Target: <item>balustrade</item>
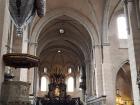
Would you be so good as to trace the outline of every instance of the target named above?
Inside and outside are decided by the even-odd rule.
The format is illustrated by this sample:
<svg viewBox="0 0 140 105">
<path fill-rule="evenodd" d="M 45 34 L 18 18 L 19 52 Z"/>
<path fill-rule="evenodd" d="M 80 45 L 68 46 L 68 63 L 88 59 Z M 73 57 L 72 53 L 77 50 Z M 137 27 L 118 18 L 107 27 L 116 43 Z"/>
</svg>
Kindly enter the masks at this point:
<svg viewBox="0 0 140 105">
<path fill-rule="evenodd" d="M 87 105 L 106 105 L 106 96 L 103 96 L 99 97 L 88 97 L 87 100 Z"/>
</svg>

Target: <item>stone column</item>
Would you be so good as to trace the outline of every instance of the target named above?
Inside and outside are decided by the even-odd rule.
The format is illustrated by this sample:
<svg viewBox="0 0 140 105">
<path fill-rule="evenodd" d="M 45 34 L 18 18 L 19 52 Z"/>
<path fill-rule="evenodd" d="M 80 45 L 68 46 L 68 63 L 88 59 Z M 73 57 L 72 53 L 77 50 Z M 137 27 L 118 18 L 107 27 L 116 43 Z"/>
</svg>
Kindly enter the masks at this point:
<svg viewBox="0 0 140 105">
<path fill-rule="evenodd" d="M 7 45 L 8 33 L 8 32 L 10 21 L 8 9 L 8 0 L 0 0 L 0 96 L 1 94 L 1 88 L 4 77 L 4 66 L 2 58 L 3 54 L 5 54 L 7 52 L 7 48 L 4 46 Z"/>
<path fill-rule="evenodd" d="M 39 93 L 39 82 L 38 77 L 39 79 L 38 72 L 38 68 L 31 68 L 29 73 L 30 75 L 30 79 L 29 80 L 31 83 L 31 88 L 33 89 L 30 89 L 30 94 L 32 92 L 35 97 L 37 94 L 38 91 Z M 35 42 L 29 42 L 29 52 L 28 50 L 29 54 L 33 55 L 37 55 L 36 54 L 37 43 Z"/>
<path fill-rule="evenodd" d="M 102 70 L 103 80 L 103 95 L 107 96 L 106 99 L 106 105 L 115 105 L 115 95 L 116 97 L 115 92 L 115 81 L 113 77 L 112 78 L 113 74 L 112 63 L 111 61 L 110 46 L 104 46 L 103 49 L 104 53 L 102 54 L 104 54 L 104 58 L 102 66 Z"/>
<path fill-rule="evenodd" d="M 27 53 L 28 47 L 28 29 L 27 31 L 28 27 L 26 27 L 23 33 L 22 38 L 23 36 L 22 43 L 22 53 Z M 27 82 L 28 80 L 27 81 L 28 77 L 28 71 L 25 67 L 25 69 L 22 68 L 20 71 L 20 81 L 22 81 Z"/>
<path fill-rule="evenodd" d="M 94 90 L 96 90 L 95 85 L 96 87 L 95 80 L 95 70 L 94 63 L 94 59 L 92 57 L 91 66 L 91 73 L 90 71 L 91 79 L 91 95 L 94 96 L 96 95 L 96 91 Z"/>
<path fill-rule="evenodd" d="M 29 83 L 31 83 L 29 92 L 30 94 L 34 94 L 34 90 L 33 92 L 34 88 L 34 85 L 33 87 L 35 79 L 34 78 L 34 74 L 35 68 L 32 68 L 28 70 L 28 78 L 27 79 Z"/>
<path fill-rule="evenodd" d="M 133 92 L 134 104 L 136 105 L 140 105 L 140 98 L 139 91 L 137 83 L 137 67 L 140 67 L 140 29 L 138 29 L 138 22 L 136 12 L 136 5 L 134 1 L 135 0 L 130 1 L 132 2 L 128 2 L 128 13 L 130 26 L 130 30 L 129 43 L 128 42 L 129 46 L 129 53 L 130 67 L 131 71 L 132 85 Z"/>
<path fill-rule="evenodd" d="M 96 93 L 97 97 L 99 97 L 103 95 L 103 86 L 102 73 L 102 66 L 101 53 L 101 47 L 99 46 L 95 46 L 95 54 L 94 55 L 96 64 L 95 65 L 95 72 L 96 86 Z"/>
<path fill-rule="evenodd" d="M 11 33 L 10 37 L 11 35 L 10 39 L 11 37 L 10 42 L 10 46 L 9 44 L 10 52 L 9 50 L 10 54 L 13 50 L 13 43 L 14 31 L 14 24 L 15 23 L 11 22 Z"/>
<path fill-rule="evenodd" d="M 34 71 L 34 75 L 33 79 L 34 77 L 33 84 L 33 95 L 36 96 L 38 91 L 39 91 L 38 85 L 39 87 L 38 80 L 39 76 L 38 75 L 38 68 L 35 68 Z"/>
<path fill-rule="evenodd" d="M 86 66 L 86 89 L 87 93 L 86 91 L 87 95 L 87 96 L 91 96 L 92 94 L 92 92 L 91 87 L 92 87 L 91 80 L 92 82 L 91 73 L 91 63 L 90 65 L 91 61 L 90 60 L 86 60 L 85 62 Z"/>
</svg>

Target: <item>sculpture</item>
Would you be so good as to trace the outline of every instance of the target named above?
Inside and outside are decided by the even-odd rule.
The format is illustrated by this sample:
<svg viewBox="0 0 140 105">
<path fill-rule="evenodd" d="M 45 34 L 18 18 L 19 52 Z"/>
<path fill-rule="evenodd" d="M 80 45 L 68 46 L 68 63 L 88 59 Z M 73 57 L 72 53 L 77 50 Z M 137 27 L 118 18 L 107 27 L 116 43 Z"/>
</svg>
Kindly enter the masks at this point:
<svg viewBox="0 0 140 105">
<path fill-rule="evenodd" d="M 30 21 L 31 23 L 31 21 L 35 15 L 36 10 L 39 17 L 41 17 L 45 15 L 45 4 L 46 6 L 45 0 L 9 0 L 9 10 L 12 20 L 13 20 L 15 25 L 17 29 L 17 33 L 18 35 L 22 35 L 23 33 L 23 29 L 24 25 L 27 25 Z"/>
</svg>

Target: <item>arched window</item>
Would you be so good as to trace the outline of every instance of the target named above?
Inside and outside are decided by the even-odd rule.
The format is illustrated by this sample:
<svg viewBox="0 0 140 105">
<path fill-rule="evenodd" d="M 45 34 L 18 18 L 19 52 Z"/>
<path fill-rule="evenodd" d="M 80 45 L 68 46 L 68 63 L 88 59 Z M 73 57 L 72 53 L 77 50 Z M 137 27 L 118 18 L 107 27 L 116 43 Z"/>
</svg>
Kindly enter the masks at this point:
<svg viewBox="0 0 140 105">
<path fill-rule="evenodd" d="M 81 75 L 79 78 L 79 82 L 82 82 Z"/>
<path fill-rule="evenodd" d="M 47 67 L 44 67 L 44 73 L 47 73 Z"/>
<path fill-rule="evenodd" d="M 68 68 L 68 73 L 71 74 L 72 72 L 72 68 L 70 68 L 72 67 Z"/>
<path fill-rule="evenodd" d="M 74 90 L 74 78 L 73 77 L 69 77 L 67 83 L 67 88 L 68 92 L 73 92 Z"/>
<path fill-rule="evenodd" d="M 117 21 L 118 35 L 119 39 L 128 39 L 127 26 L 126 17 L 121 15 L 121 17 L 120 15 L 117 19 Z"/>
<path fill-rule="evenodd" d="M 42 76 L 44 77 L 41 77 L 41 91 L 47 91 L 47 81 L 46 77 Z"/>
<path fill-rule="evenodd" d="M 80 87 L 80 83 L 82 82 L 81 76 L 79 76 L 79 87 Z M 83 90 L 80 88 L 79 89 L 79 90 Z"/>
</svg>

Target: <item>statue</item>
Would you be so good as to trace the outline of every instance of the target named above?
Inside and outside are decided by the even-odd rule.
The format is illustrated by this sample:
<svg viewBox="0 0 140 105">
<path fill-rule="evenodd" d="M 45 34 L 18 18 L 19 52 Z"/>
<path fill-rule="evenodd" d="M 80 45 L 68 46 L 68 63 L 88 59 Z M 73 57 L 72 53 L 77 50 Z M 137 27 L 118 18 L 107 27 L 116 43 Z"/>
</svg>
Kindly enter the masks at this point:
<svg viewBox="0 0 140 105">
<path fill-rule="evenodd" d="M 17 29 L 17 33 L 18 35 L 22 35 L 23 33 L 23 27 L 29 23 L 30 21 L 31 23 L 31 21 L 35 15 L 36 10 L 39 17 L 41 17 L 45 15 L 45 4 L 46 6 L 45 0 L 9 0 L 9 10 L 11 17 L 14 22 L 15 25 Z"/>
<path fill-rule="evenodd" d="M 60 95 L 60 91 L 58 87 L 56 87 L 55 92 L 55 96 L 59 96 Z"/>
</svg>

